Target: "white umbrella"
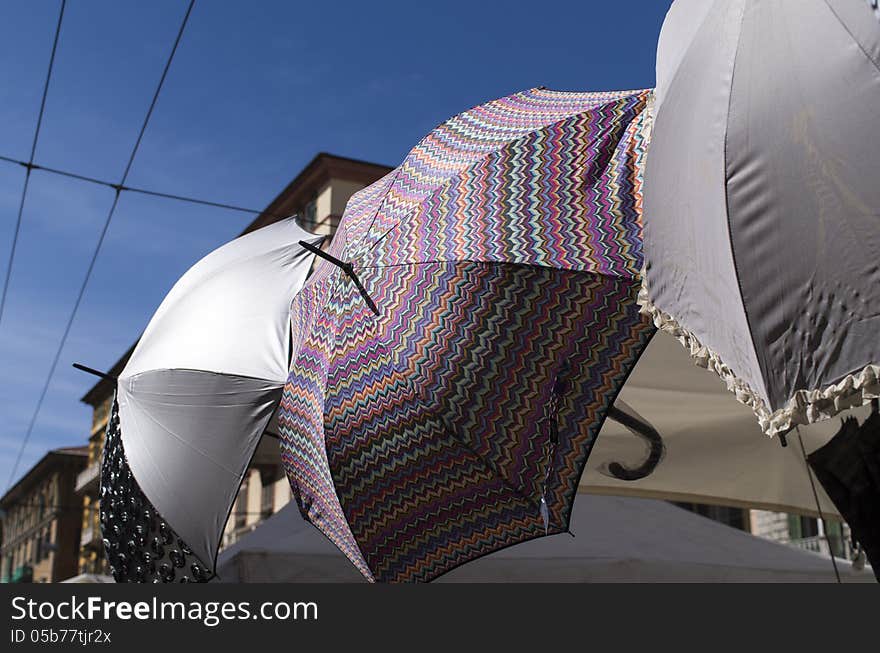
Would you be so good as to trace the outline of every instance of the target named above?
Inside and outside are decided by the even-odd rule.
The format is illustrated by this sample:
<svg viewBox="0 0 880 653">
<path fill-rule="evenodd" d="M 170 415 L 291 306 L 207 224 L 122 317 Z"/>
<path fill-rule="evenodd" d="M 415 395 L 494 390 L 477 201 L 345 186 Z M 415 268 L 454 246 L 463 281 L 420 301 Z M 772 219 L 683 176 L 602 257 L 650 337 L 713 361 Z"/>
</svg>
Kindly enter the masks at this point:
<svg viewBox="0 0 880 653">
<path fill-rule="evenodd" d="M 300 240 L 315 244 L 322 239 L 301 229 L 291 218 L 249 233 L 215 250 L 192 267 L 174 286 L 155 313 L 117 381 L 118 425 L 115 414 L 111 417 L 102 480 L 102 519 L 109 559 L 118 579 L 173 576 L 174 568 L 188 565 L 184 555 L 192 555 L 212 570 L 223 528 L 249 462 L 279 403 L 288 372 L 290 349 L 289 305 L 307 276 L 313 257 L 298 244 Z M 163 568 L 167 548 L 174 558 Z M 121 429 L 121 444 L 115 434 Z"/>
</svg>

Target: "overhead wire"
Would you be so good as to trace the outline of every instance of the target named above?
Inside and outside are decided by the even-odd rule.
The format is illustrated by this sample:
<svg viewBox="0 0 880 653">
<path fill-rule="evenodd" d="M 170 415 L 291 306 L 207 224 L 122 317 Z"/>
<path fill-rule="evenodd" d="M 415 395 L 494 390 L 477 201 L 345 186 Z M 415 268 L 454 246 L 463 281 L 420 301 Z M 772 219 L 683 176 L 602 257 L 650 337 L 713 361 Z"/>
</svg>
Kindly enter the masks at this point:
<svg viewBox="0 0 880 653">
<path fill-rule="evenodd" d="M 34 170 L 65 177 L 105 187 L 122 192 L 128 192 L 183 202 L 223 209 L 255 215 L 263 215 L 280 218 L 289 217 L 289 214 L 273 214 L 261 209 L 255 209 L 212 200 L 208 200 L 142 188 L 122 185 L 105 180 L 65 170 L 40 165 L 6 156 L 0 154 L 0 161 L 18 165 Z"/>
<path fill-rule="evenodd" d="M 60 10 L 53 40 L 52 48 L 42 94 L 35 130 L 25 174 L 11 246 L 2 293 L 0 297 L 0 323 L 2 323 L 15 256 L 20 233 L 23 214 L 29 183 L 45 109 L 47 97 L 55 59 L 66 4 L 66 0 L 61 0 Z"/>
<path fill-rule="evenodd" d="M 12 486 L 25 449 L 33 431 L 37 419 L 40 413 L 72 326 L 77 314 L 109 227 L 118 205 L 121 189 L 125 184 L 169 70 L 189 19 L 195 0 L 190 0 L 151 102 L 126 165 L 121 179 L 115 190 L 114 198 L 102 228 L 86 272 L 67 322 L 34 411 L 20 446 L 7 483 L 7 489 Z"/>
</svg>

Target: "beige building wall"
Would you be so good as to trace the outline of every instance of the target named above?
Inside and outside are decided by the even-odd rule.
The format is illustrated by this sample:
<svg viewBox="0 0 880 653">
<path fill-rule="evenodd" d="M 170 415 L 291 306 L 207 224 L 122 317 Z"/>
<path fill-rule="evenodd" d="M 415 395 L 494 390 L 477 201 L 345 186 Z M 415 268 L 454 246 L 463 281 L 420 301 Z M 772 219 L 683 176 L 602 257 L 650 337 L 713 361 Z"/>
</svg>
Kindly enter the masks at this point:
<svg viewBox="0 0 880 653">
<path fill-rule="evenodd" d="M 790 539 L 787 513 L 783 513 L 760 510 L 751 510 L 750 513 L 752 528 L 751 530 L 752 534 L 768 539 L 782 543 L 789 543 Z"/>
<path fill-rule="evenodd" d="M 364 187 L 364 184 L 341 179 L 332 178 L 321 187 L 316 196 L 313 207 L 307 207 L 302 222 L 304 227 L 316 234 L 331 235 L 335 232 L 346 205 L 353 194 Z M 314 215 L 308 215 L 313 211 Z"/>
<path fill-rule="evenodd" d="M 259 470 L 251 468 L 247 473 L 248 483 L 248 491 L 246 497 L 246 507 L 245 526 L 251 527 L 260 521 L 262 488 L 260 474 Z"/>
<path fill-rule="evenodd" d="M 102 538 L 100 528 L 99 491 L 100 468 L 104 443 L 104 438 L 113 398 L 111 393 L 93 407 L 93 417 L 89 440 L 88 463 L 86 469 L 80 473 L 77 479 L 75 490 L 82 504 L 82 513 L 81 536 L 78 563 L 79 574 L 109 574 L 109 568 L 104 555 Z"/>
<path fill-rule="evenodd" d="M 274 490 L 273 513 L 282 509 L 292 498 L 292 493 L 289 482 L 285 474 L 274 483 Z"/>
</svg>

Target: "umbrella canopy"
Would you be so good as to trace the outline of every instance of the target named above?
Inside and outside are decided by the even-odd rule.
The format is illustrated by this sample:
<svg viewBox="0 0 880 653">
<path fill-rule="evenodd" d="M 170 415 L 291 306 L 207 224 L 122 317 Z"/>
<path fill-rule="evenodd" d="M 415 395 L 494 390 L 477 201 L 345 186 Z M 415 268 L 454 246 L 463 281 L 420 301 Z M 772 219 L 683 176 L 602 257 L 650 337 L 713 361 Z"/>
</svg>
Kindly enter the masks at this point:
<svg viewBox="0 0 880 653">
<path fill-rule="evenodd" d="M 645 307 L 659 327 L 679 338 L 700 364 L 716 371 L 740 400 L 752 408 L 766 434 L 782 433 L 797 424 L 812 423 L 880 395 L 880 183 L 880 137 L 876 109 L 880 104 L 880 23 L 865 0 L 780 0 L 776 2 L 676 0 L 664 23 L 658 48 L 654 129 L 645 172 Z"/>
<path fill-rule="evenodd" d="M 424 138 L 398 169 L 351 198 L 328 254 L 292 304 L 293 362 L 279 413 L 283 458 L 300 510 L 372 581 L 428 580 L 473 558 L 520 541 L 567 530 L 578 479 L 609 405 L 653 331 L 634 303 L 642 261 L 640 246 L 640 171 L 644 147 L 644 112 L 649 92 L 578 93 L 533 89 L 490 102 L 452 118 Z"/>
<path fill-rule="evenodd" d="M 318 243 L 322 238 L 303 231 L 291 217 L 243 236 L 215 250 L 192 267 L 172 288 L 154 315 L 118 379 L 116 403 L 109 421 L 102 475 L 102 520 L 108 555 L 117 579 L 170 576 L 159 572 L 166 550 L 197 557 L 201 571 L 213 569 L 222 531 L 248 463 L 279 402 L 287 375 L 290 353 L 290 301 L 304 282 L 314 258 L 297 243 Z M 172 561 L 168 569 L 180 568 Z M 144 563 L 143 552 L 151 553 Z"/>
<path fill-rule="evenodd" d="M 819 479 L 850 526 L 854 537 L 861 544 L 880 582 L 880 406 L 875 402 L 871 413 L 861 425 L 851 417 L 842 422 L 840 430 L 832 440 L 809 456 L 809 462 Z"/>
</svg>

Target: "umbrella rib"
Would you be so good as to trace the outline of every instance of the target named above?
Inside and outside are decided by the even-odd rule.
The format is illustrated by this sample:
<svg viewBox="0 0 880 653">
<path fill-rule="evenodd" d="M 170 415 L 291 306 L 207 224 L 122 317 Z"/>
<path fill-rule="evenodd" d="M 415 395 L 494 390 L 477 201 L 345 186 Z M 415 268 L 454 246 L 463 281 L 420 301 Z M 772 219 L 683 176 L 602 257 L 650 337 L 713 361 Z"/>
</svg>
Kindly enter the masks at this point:
<svg viewBox="0 0 880 653">
<path fill-rule="evenodd" d="M 537 501 L 527 496 L 521 489 L 516 486 L 498 469 L 496 465 L 474 450 L 468 442 L 462 438 L 453 430 L 447 428 L 446 431 L 462 446 L 477 459 L 491 472 L 498 477 L 507 488 L 536 511 L 540 510 L 539 505 Z"/>
<path fill-rule="evenodd" d="M 834 16 L 837 21 L 847 33 L 852 41 L 853 41 L 864 55 L 874 66 L 880 72 L 880 59 L 875 60 L 862 43 L 856 36 L 847 24 L 841 18 L 839 14 L 829 2 L 825 0 L 825 4 Z"/>
<path fill-rule="evenodd" d="M 822 522 L 825 539 L 828 546 L 833 568 L 837 583 L 842 582 L 836 561 L 831 541 L 826 528 L 826 521 L 823 513 L 810 466 L 801 434 L 799 428 L 795 426 L 806 470 L 809 480 L 815 502 L 819 518 Z"/>
<path fill-rule="evenodd" d="M 363 270 L 382 270 L 401 267 L 469 263 L 498 266 L 519 266 L 535 268 L 544 268 L 544 266 L 536 263 L 514 261 L 492 260 L 483 260 L 472 258 L 457 258 L 459 259 L 429 260 L 413 261 L 380 265 L 358 266 Z M 563 271 L 580 274 L 586 274 L 609 279 L 635 280 L 629 276 L 624 276 L 588 269 L 568 269 L 558 268 Z"/>
<path fill-rule="evenodd" d="M 355 272 L 351 263 L 346 263 L 341 260 L 305 241 L 300 240 L 299 243 L 303 248 L 335 265 L 341 269 L 351 278 L 365 302 L 375 315 L 379 316 L 380 312 Z"/>
<path fill-rule="evenodd" d="M 146 415 L 147 419 L 153 423 L 163 431 L 179 442 L 186 448 L 202 456 L 216 466 L 234 477 L 238 478 L 242 477 L 237 472 L 228 468 L 228 467 L 200 448 L 188 442 L 158 420 L 147 410 L 141 411 Z M 131 393 L 126 392 L 131 403 L 140 403 Z"/>
<path fill-rule="evenodd" d="M 470 443 L 466 440 L 458 435 L 455 430 L 447 426 L 442 416 L 438 415 L 438 421 L 444 426 L 443 431 L 470 453 L 475 458 L 481 462 L 490 472 L 500 479 L 503 484 L 514 494 L 538 513 L 540 509 L 538 501 L 527 496 L 522 489 L 513 484 L 501 471 L 496 465 L 474 450 Z M 431 409 L 423 402 L 419 398 L 418 402 L 423 408 L 426 413 Z"/>
<path fill-rule="evenodd" d="M 168 480 L 162 468 L 154 456 L 149 446 L 143 448 L 144 453 L 152 465 L 154 473 L 158 476 L 165 485 L 169 487 L 173 485 Z M 185 501 L 178 501 L 179 505 L 186 514 L 189 515 L 191 523 L 197 523 L 197 520 L 193 519 L 192 513 Z M 124 450 L 124 445 L 121 421 L 119 423 L 119 440 L 122 445 Z M 159 513 L 162 514 L 155 505 L 154 498 L 147 497 Z M 117 410 L 119 410 L 118 401 L 118 394 L 113 398 L 117 405 Z M 127 463 L 130 469 L 130 463 L 126 454 L 124 454 Z M 146 492 L 141 489 L 146 497 Z"/>
</svg>

